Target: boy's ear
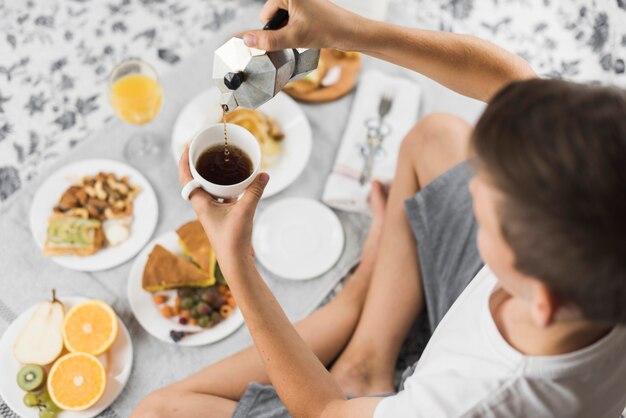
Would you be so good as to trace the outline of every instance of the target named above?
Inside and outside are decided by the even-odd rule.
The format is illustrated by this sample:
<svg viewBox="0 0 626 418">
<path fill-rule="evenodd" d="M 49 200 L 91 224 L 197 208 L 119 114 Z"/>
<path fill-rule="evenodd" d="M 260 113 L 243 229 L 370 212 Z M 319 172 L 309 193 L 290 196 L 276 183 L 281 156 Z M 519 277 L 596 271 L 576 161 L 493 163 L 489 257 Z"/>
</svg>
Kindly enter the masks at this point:
<svg viewBox="0 0 626 418">
<path fill-rule="evenodd" d="M 545 284 L 537 280 L 533 280 L 533 291 L 531 305 L 531 315 L 538 326 L 545 327 L 551 325 L 554 320 L 560 304 L 557 297 L 553 293 Z"/>
</svg>

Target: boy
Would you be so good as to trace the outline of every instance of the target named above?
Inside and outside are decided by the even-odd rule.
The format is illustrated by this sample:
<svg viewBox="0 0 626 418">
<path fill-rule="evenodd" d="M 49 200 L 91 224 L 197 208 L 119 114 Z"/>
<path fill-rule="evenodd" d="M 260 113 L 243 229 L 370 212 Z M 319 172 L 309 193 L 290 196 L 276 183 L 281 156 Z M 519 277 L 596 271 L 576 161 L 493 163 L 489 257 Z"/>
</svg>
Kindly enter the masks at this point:
<svg viewBox="0 0 626 418">
<path fill-rule="evenodd" d="M 265 49 L 301 46 L 358 50 L 414 69 L 463 94 L 490 102 L 473 132 L 465 122 L 449 115 L 431 115 L 421 120 L 402 144 L 395 178 L 387 200 L 379 185 L 375 184 L 372 199 L 374 217 L 360 266 L 337 299 L 293 327 L 255 269 L 250 242 L 254 210 L 269 177 L 262 173 L 237 204 L 218 204 L 202 191 L 195 191 L 191 199 L 242 311 L 256 345 L 149 397 L 136 409 L 135 416 L 192 417 L 200 416 L 269 417 L 510 417 L 618 417 L 626 402 L 626 357 L 623 351 L 626 346 L 626 199 L 622 198 L 626 177 L 626 94 L 614 89 L 579 85 L 555 80 L 532 80 L 534 74 L 524 61 L 489 44 L 469 37 L 400 28 L 359 18 L 325 1 L 271 0 L 263 9 L 261 19 L 266 22 L 279 7 L 289 9 L 290 23 L 276 32 L 250 32 L 244 38 L 249 45 Z M 409 371 L 400 392 L 392 396 L 394 364 L 401 344 L 413 320 L 425 310 L 434 332 L 418 364 Z M 180 165 L 181 183 L 191 180 L 185 152 Z M 475 176 L 465 162 L 470 156 Z"/>
</svg>

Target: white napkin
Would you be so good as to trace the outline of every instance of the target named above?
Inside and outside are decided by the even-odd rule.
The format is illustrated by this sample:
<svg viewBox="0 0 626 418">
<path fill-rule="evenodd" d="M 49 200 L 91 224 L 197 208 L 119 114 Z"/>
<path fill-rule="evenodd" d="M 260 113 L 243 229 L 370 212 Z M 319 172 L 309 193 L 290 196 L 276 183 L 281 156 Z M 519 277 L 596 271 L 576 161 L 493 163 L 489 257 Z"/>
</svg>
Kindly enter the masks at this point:
<svg viewBox="0 0 626 418">
<path fill-rule="evenodd" d="M 365 123 L 369 118 L 378 118 L 379 103 L 383 95 L 389 95 L 394 99 L 390 111 L 383 121 L 391 128 L 391 132 L 385 138 L 375 159 L 371 178 L 386 183 L 391 181 L 394 177 L 399 149 L 402 140 L 416 121 L 421 91 L 417 84 L 405 78 L 390 76 L 376 70 L 369 70 L 361 76 L 352 110 L 333 169 L 327 180 L 322 199 L 328 206 L 347 211 L 369 213 L 368 197 L 371 189 L 371 180 L 362 186 L 359 181 L 365 162 L 361 149 L 367 141 L 367 129 Z"/>
</svg>

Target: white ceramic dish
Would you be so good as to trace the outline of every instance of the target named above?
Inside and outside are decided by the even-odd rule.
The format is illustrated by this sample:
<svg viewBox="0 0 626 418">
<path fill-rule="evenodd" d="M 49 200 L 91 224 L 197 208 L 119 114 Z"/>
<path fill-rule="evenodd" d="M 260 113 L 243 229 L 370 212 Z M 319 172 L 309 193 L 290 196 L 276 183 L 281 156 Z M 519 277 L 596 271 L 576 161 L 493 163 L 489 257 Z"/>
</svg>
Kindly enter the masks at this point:
<svg viewBox="0 0 626 418">
<path fill-rule="evenodd" d="M 176 232 L 172 231 L 156 238 L 138 255 L 131 269 L 128 281 L 127 294 L 132 311 L 138 321 L 146 331 L 155 337 L 163 341 L 174 344 L 170 336 L 170 330 L 185 331 L 202 331 L 195 334 L 185 336 L 182 340 L 175 344 L 183 346 L 198 346 L 213 343 L 226 337 L 238 329 L 244 322 L 243 317 L 237 307 L 229 317 L 212 328 L 204 330 L 198 326 L 181 325 L 170 319 L 163 317 L 160 313 L 152 298 L 152 293 L 145 291 L 142 287 L 142 279 L 144 268 L 150 253 L 157 243 L 177 255 L 183 255 Z M 171 290 L 171 298 L 175 296 L 175 291 Z"/>
<path fill-rule="evenodd" d="M 266 170 L 270 176 L 270 181 L 264 192 L 263 198 L 272 196 L 282 191 L 297 179 L 307 165 L 312 149 L 312 132 L 308 121 L 299 105 L 285 93 L 281 92 L 272 99 L 257 109 L 275 119 L 285 136 L 282 142 L 282 152 L 277 162 L 270 168 Z M 177 118 L 173 131 L 171 147 L 173 156 L 177 165 L 184 148 L 199 130 L 213 124 L 221 122 L 222 112 L 219 102 L 221 92 L 216 88 L 212 88 L 198 95 L 186 105 Z"/>
<path fill-rule="evenodd" d="M 335 213 L 326 206 L 316 200 L 301 198 L 290 198 L 278 201 L 263 211 L 255 222 L 253 233 L 253 245 L 256 257 L 266 268 L 277 275 L 287 279 L 302 280 L 313 278 L 319 276 L 329 270 L 338 260 L 343 252 L 345 240 L 343 228 Z"/>
<path fill-rule="evenodd" d="M 118 319 L 119 327 L 118 336 L 112 347 L 105 353 L 97 357 L 105 366 L 107 373 L 107 387 L 101 399 L 92 407 L 84 411 L 62 411 L 57 418 L 90 418 L 95 417 L 111 405 L 120 394 L 128 381 L 131 372 L 133 360 L 133 348 L 131 339 L 128 331 L 124 324 Z M 24 391 L 17 386 L 16 379 L 17 374 L 21 367 L 20 363 L 15 360 L 12 353 L 14 341 L 32 316 L 35 306 L 33 306 L 17 317 L 7 329 L 0 340 L 0 394 L 8 406 L 17 414 L 26 418 L 35 418 L 39 416 L 37 408 L 26 407 L 23 403 Z M 60 297 L 66 312 L 74 305 L 89 300 L 82 297 Z"/>
<path fill-rule="evenodd" d="M 158 220 L 158 203 L 154 190 L 146 178 L 137 170 L 119 161 L 103 159 L 86 159 L 65 166 L 54 173 L 41 185 L 36 193 L 31 205 L 30 218 L 31 231 L 38 246 L 43 249 L 48 225 L 48 220 L 60 198 L 67 188 L 84 176 L 89 175 L 94 175 L 100 172 L 112 172 L 119 176 L 129 175 L 129 182 L 140 187 L 141 191 L 135 198 L 133 205 L 133 219 L 131 225 L 131 232 L 128 239 L 116 247 L 105 247 L 93 255 L 81 257 L 77 256 L 55 256 L 49 258 L 63 267 L 81 271 L 98 271 L 112 268 L 125 262 L 137 254 L 151 238 Z"/>
</svg>

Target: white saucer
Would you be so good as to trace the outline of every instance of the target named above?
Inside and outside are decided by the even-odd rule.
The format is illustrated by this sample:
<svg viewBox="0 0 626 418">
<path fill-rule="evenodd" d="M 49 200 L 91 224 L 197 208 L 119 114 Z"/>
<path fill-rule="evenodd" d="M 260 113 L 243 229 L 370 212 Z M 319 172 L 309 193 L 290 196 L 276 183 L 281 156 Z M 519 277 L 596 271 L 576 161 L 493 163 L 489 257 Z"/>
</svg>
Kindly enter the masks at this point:
<svg viewBox="0 0 626 418">
<path fill-rule="evenodd" d="M 215 326 L 205 330 L 197 326 L 181 325 L 171 319 L 163 317 L 160 313 L 152 298 L 152 294 L 142 289 L 142 278 L 144 269 L 150 253 L 157 243 L 178 256 L 184 254 L 180 246 L 178 236 L 175 231 L 170 231 L 158 237 L 145 247 L 135 260 L 129 275 L 127 291 L 127 295 L 133 314 L 144 329 L 155 337 L 165 342 L 182 346 L 198 346 L 213 343 L 226 337 L 238 329 L 245 322 L 240 311 L 237 307 L 230 316 Z M 170 330 L 185 331 L 202 331 L 195 334 L 186 336 L 176 344 L 170 337 Z M 172 289 L 170 299 L 174 298 L 176 291 Z"/>
<path fill-rule="evenodd" d="M 303 280 L 317 277 L 329 270 L 339 259 L 343 251 L 345 239 L 343 228 L 339 220 L 332 210 L 318 201 L 304 198 L 290 198 L 276 202 L 261 213 L 255 222 L 253 233 L 253 245 L 256 257 L 271 272 L 286 279 Z"/>
<path fill-rule="evenodd" d="M 304 113 L 296 102 L 283 92 L 279 92 L 273 99 L 261 106 L 258 110 L 271 117 L 276 121 L 285 136 L 282 141 L 282 152 L 277 162 L 270 168 L 266 170 L 270 176 L 270 180 L 263 194 L 263 198 L 273 196 L 286 188 L 298 178 L 306 166 L 312 151 L 312 132 L 308 121 Z M 177 165 L 183 150 L 197 131 L 207 126 L 221 122 L 222 112 L 219 102 L 220 94 L 218 88 L 214 87 L 203 92 L 190 101 L 183 109 L 176 120 L 173 132 L 171 145 L 173 156 Z"/>
<path fill-rule="evenodd" d="M 98 271 L 112 268 L 125 262 L 137 254 L 149 240 L 153 233 L 158 219 L 158 203 L 154 190 L 146 178 L 138 171 L 130 166 L 118 161 L 103 159 L 86 159 L 65 166 L 54 173 L 40 186 L 31 204 L 30 217 L 31 230 L 35 240 L 41 249 L 44 245 L 48 224 L 48 220 L 64 191 L 82 177 L 88 175 L 94 175 L 100 172 L 112 172 L 119 176 L 129 175 L 129 182 L 140 187 L 141 191 L 135 198 L 133 202 L 133 218 L 130 237 L 126 241 L 115 247 L 105 248 L 90 256 L 55 256 L 50 258 L 60 265 L 70 269 L 82 271 Z"/>
<path fill-rule="evenodd" d="M 91 418 L 97 416 L 116 400 L 122 391 L 128 380 L 131 372 L 133 360 L 133 351 L 132 342 L 128 331 L 123 322 L 118 319 L 119 329 L 117 338 L 114 344 L 105 354 L 98 356 L 107 371 L 107 387 L 101 399 L 92 407 L 84 411 L 63 411 L 59 413 L 58 418 Z M 31 317 L 35 308 L 34 305 L 15 319 L 3 334 L 0 340 L 0 385 L 0 394 L 8 406 L 17 414 L 26 418 L 35 418 L 39 416 L 37 408 L 26 407 L 23 403 L 23 397 L 25 393 L 16 383 L 16 376 L 22 365 L 13 358 L 13 343 Z M 89 300 L 82 297 L 60 297 L 66 312 L 74 305 Z"/>
</svg>

